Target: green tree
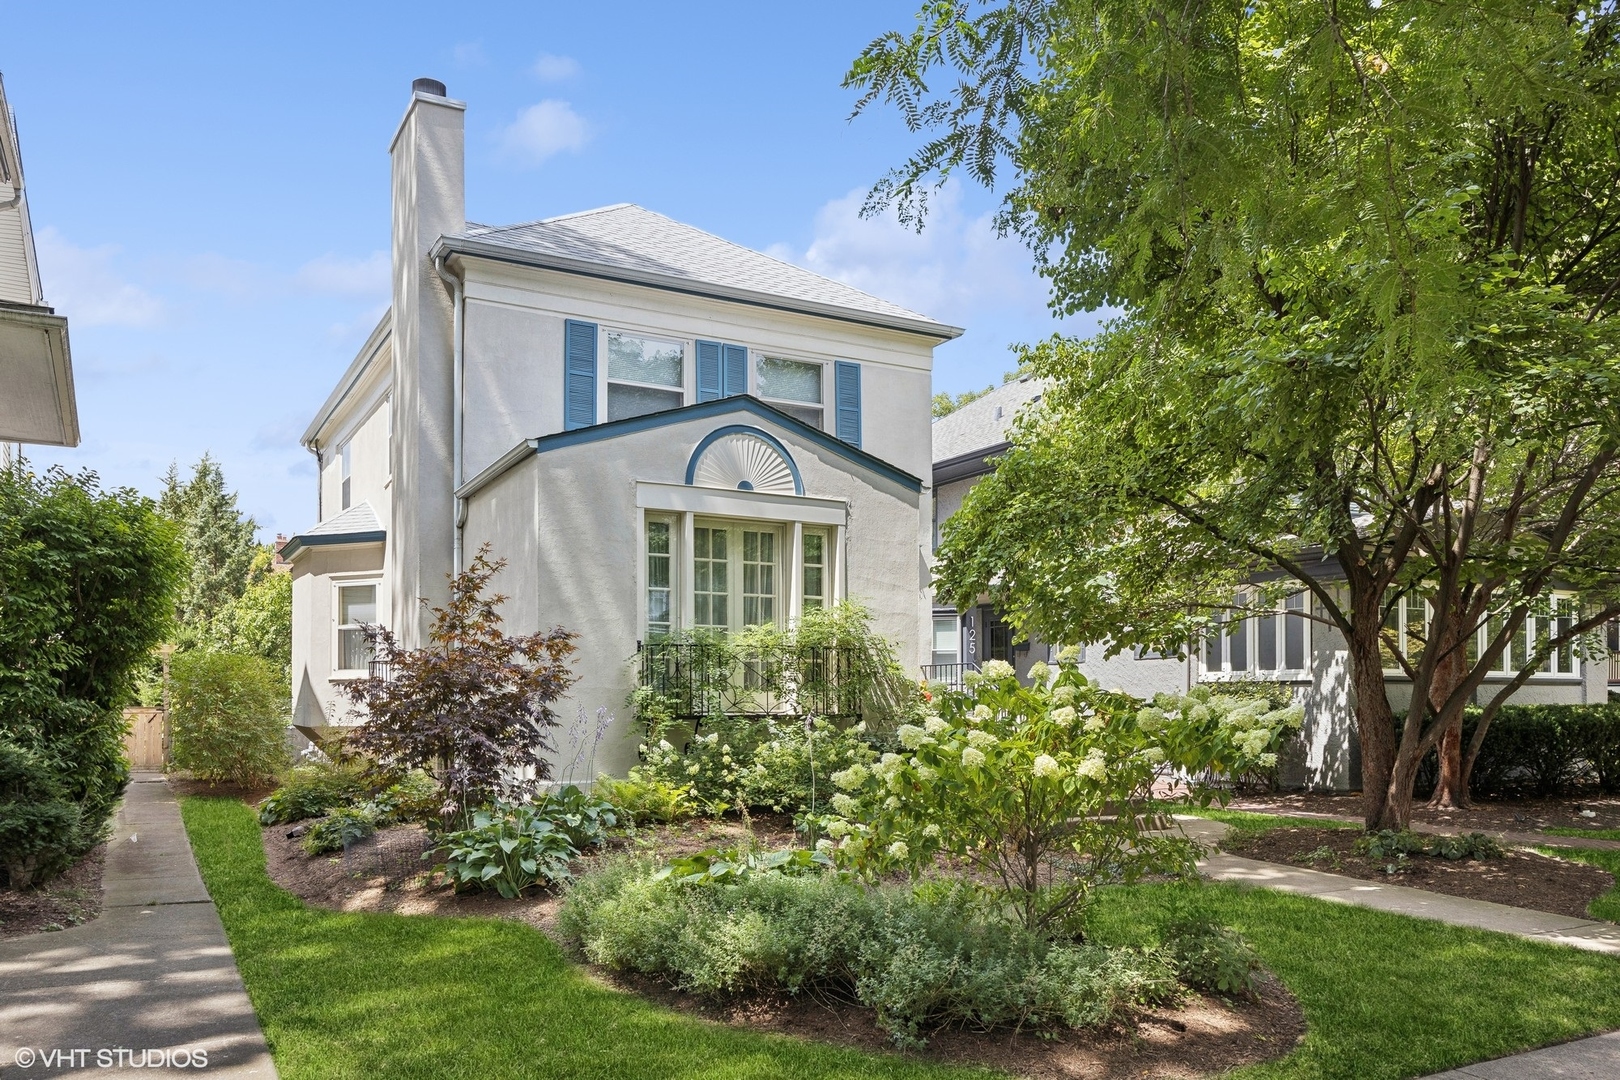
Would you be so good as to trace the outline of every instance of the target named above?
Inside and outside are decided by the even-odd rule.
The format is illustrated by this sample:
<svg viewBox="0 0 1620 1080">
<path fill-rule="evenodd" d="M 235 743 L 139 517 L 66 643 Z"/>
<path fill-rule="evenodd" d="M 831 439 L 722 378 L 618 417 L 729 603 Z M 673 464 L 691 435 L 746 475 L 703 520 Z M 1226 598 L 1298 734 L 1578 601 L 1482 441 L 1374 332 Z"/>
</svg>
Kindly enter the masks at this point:
<svg viewBox="0 0 1620 1080">
<path fill-rule="evenodd" d="M 174 764 L 209 782 L 255 783 L 275 777 L 287 765 L 288 749 L 285 739 L 288 698 L 279 670 L 260 656 L 198 648 L 175 656 L 171 687 Z"/>
<path fill-rule="evenodd" d="M 196 464 L 191 477 L 183 480 L 176 465 L 172 464 L 163 479 L 164 487 L 158 503 L 161 512 L 179 527 L 182 543 L 191 563 L 191 574 L 180 596 L 177 611 L 183 645 L 195 644 L 209 639 L 211 621 L 247 590 L 250 570 L 259 547 L 254 540 L 257 523 L 238 509 L 236 494 L 228 489 L 220 465 L 207 454 Z"/>
<path fill-rule="evenodd" d="M 284 682 L 290 686 L 292 621 L 292 574 L 273 569 L 274 549 L 264 544 L 255 555 L 249 574 L 249 583 L 243 593 L 224 607 L 211 623 L 210 638 L 216 648 L 257 656 L 271 663 Z"/>
<path fill-rule="evenodd" d="M 932 401 L 932 413 L 934 420 L 948 415 L 965 405 L 991 392 L 993 388 L 988 386 L 981 390 L 971 390 L 962 392 L 954 397 L 948 392 L 939 392 L 934 395 Z"/>
<path fill-rule="evenodd" d="M 1125 312 L 1092 342 L 1048 341 L 1027 358 L 1056 384 L 994 477 L 977 487 L 946 534 L 941 583 L 958 597 L 989 587 L 1023 624 L 1048 638 L 1180 648 L 1252 603 L 1304 588 L 1313 598 L 1307 613 L 1348 640 L 1369 825 L 1404 825 L 1417 763 L 1436 744 L 1448 749 L 1462 784 L 1469 765 L 1455 739 L 1464 706 L 1505 654 L 1522 684 L 1551 651 L 1570 648 L 1620 609 L 1620 335 L 1613 315 L 1620 274 L 1618 15 L 1611 4 L 1391 3 L 1345 8 L 1328 0 L 1162 6 L 1153 0 L 1017 0 L 997 6 L 930 4 L 912 32 L 881 37 L 856 61 L 849 82 L 898 106 L 913 130 L 930 132 L 920 151 L 873 192 L 918 216 L 931 181 L 958 169 L 989 183 L 1003 161 L 1017 174 L 1001 220 L 1028 241 L 1062 311 L 1114 306 Z M 1555 584 L 1576 588 L 1584 602 L 1521 651 L 1512 642 Z M 1387 663 L 1403 669 L 1415 704 L 1397 730 L 1384 673 Z M 1428 600 L 1433 613 L 1416 626 L 1390 626 L 1402 596 Z M 945 67 L 968 74 L 934 96 L 927 78 Z M 1513 684 L 1492 693 L 1477 743 Z"/>
<path fill-rule="evenodd" d="M 43 783 L 78 806 L 73 835 L 47 844 L 77 855 L 99 841 L 128 774 L 122 748 L 124 729 L 120 708 L 132 698 L 136 673 L 172 627 L 175 600 L 185 569 L 185 558 L 172 525 L 159 515 L 153 502 L 130 490 L 102 491 L 93 472 L 72 476 L 55 467 L 40 477 L 20 466 L 0 471 L 0 741 L 22 749 L 30 762 L 54 772 L 61 783 Z"/>
</svg>

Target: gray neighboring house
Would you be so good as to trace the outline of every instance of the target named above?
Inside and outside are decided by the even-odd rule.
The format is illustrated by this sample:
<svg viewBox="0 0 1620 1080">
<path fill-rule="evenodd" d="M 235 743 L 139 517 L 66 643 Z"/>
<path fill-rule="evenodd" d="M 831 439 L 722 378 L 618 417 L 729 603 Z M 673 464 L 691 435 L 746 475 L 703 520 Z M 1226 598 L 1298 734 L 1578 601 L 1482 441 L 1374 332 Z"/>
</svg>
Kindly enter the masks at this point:
<svg viewBox="0 0 1620 1080">
<path fill-rule="evenodd" d="M 926 661 L 932 495 L 928 481 L 932 351 L 961 330 L 627 203 L 498 228 L 465 220 L 463 106 L 433 80 L 418 80 L 392 144 L 393 305 L 329 394 L 301 441 L 318 458 L 317 522 L 284 546 L 294 577 L 293 723 L 311 736 L 352 721 L 341 690 L 369 670 L 362 626 L 388 624 L 407 648 L 424 643 L 428 620 L 419 599 L 443 601 L 447 577 L 485 543 L 508 564 L 498 579 L 508 633 L 562 626 L 578 632 L 577 683 L 557 709 L 566 722 L 604 707 L 624 717 L 642 653 L 675 631 L 790 623 L 810 608 L 858 598 L 911 668 Z M 637 759 L 632 725 L 620 722 L 596 759 L 607 772 L 622 772 Z"/>
<path fill-rule="evenodd" d="M 1348 656 L 1343 636 L 1333 627 L 1301 617 L 1306 596 L 1300 592 L 1277 608 L 1231 624 L 1228 631 L 1178 657 L 1131 649 L 1109 657 L 1106 642 L 1082 646 L 1080 669 L 1103 686 L 1146 698 L 1163 691 L 1183 692 L 1195 685 L 1243 681 L 1279 682 L 1288 686 L 1307 714 L 1298 741 L 1282 759 L 1282 782 L 1287 786 L 1349 791 L 1360 787 L 1359 741 L 1355 736 Z M 959 508 L 968 489 L 994 468 L 994 460 L 1008 449 L 1008 430 L 1019 409 L 1039 403 L 1041 388 L 1038 379 L 1006 384 L 933 423 L 936 531 Z M 1055 649 L 1039 641 L 1016 643 L 986 596 L 970 611 L 934 607 L 934 653 L 924 674 L 948 683 L 990 658 L 1008 659 L 1022 675 L 1034 659 L 1047 659 Z M 1554 657 L 1513 697 L 1515 702 L 1576 704 L 1620 698 L 1620 625 L 1608 627 L 1609 658 L 1588 662 L 1568 651 Z M 1393 705 L 1404 710 L 1409 699 L 1409 683 L 1398 670 L 1386 671 Z M 1484 700 L 1516 673 L 1516 666 L 1488 678 L 1479 695 Z M 1422 600 L 1403 604 L 1397 613 L 1404 626 L 1423 618 Z M 1317 556 L 1321 581 L 1343 578 L 1336 560 Z M 1507 659 L 1524 654 L 1537 620 L 1531 620 Z M 1573 605 L 1574 597 L 1560 594 L 1559 601 Z"/>
<path fill-rule="evenodd" d="M 80 442 L 66 319 L 45 304 L 35 251 L 16 125 L 0 78 L 0 445 L 0 463 L 20 454 L 20 443 L 74 447 Z"/>
</svg>

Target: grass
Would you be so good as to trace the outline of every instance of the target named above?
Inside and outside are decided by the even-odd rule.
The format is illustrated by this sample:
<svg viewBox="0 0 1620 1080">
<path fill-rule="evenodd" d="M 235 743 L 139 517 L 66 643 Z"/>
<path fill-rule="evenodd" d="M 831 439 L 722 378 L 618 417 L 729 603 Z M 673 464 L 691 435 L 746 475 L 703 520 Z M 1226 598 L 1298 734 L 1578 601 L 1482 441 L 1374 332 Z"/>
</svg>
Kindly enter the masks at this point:
<svg viewBox="0 0 1620 1080">
<path fill-rule="evenodd" d="M 1286 816 L 1244 811 L 1237 811 L 1214 808 L 1176 808 L 1173 812 L 1225 823 L 1240 832 L 1261 832 L 1279 828 L 1305 828 L 1360 829 L 1362 824 L 1327 818 Z"/>
<path fill-rule="evenodd" d="M 1538 846 L 1535 850 L 1547 855 L 1588 864 L 1608 872 L 1616 877 L 1616 884 L 1589 904 L 1588 913 L 1594 918 L 1620 923 L 1620 851 L 1610 850 L 1600 850 L 1555 846 Z"/>
<path fill-rule="evenodd" d="M 489 920 L 341 913 L 308 908 L 267 879 L 258 827 L 249 808 L 232 800 L 193 798 L 182 803 L 187 829 L 284 1080 L 373 1076 L 405 1077 L 754 1078 L 967 1078 L 991 1075 L 708 1025 L 592 983 L 541 934 L 522 924 Z M 1208 885 L 1197 893 L 1218 919 L 1240 929 L 1300 1000 L 1311 1029 L 1302 1047 L 1285 1059 L 1233 1073 L 1244 1080 L 1355 1080 L 1417 1076 L 1620 1025 L 1620 963 L 1610 957 L 1267 891 Z M 1145 945 L 1158 914 L 1183 891 L 1167 885 L 1104 890 L 1092 927 L 1100 941 Z"/>
<path fill-rule="evenodd" d="M 236 800 L 187 798 L 182 812 L 205 883 L 213 896 L 282 1080 L 318 1078 L 553 1078 L 627 1080 L 703 1077 L 718 1080 L 877 1080 L 968 1080 L 996 1075 L 733 1029 L 672 1012 L 592 982 L 539 931 L 512 921 L 332 912 L 308 907 L 267 878 L 259 828 L 249 807 Z"/>
<path fill-rule="evenodd" d="M 1620 829 L 1590 829 L 1555 827 L 1540 830 L 1547 835 L 1567 837 L 1585 838 L 1616 841 L 1620 841 Z"/>
</svg>

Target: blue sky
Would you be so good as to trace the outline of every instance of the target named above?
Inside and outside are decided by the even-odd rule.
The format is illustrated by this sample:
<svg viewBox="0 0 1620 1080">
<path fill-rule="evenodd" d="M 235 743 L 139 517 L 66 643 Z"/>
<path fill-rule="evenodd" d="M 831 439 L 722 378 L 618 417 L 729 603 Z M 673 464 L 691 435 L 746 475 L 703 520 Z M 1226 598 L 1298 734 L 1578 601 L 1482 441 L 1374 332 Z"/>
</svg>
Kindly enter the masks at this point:
<svg viewBox="0 0 1620 1080">
<path fill-rule="evenodd" d="M 851 58 L 882 30 L 908 25 L 916 0 L 810 4 L 531 4 L 243 5 L 18 4 L 8 5 L 0 65 L 18 122 L 47 300 L 69 317 L 83 442 L 76 450 L 30 449 L 33 462 L 95 468 L 106 482 L 153 492 L 171 459 L 186 465 L 211 451 L 267 537 L 313 523 L 313 461 L 296 438 L 388 303 L 388 145 L 416 76 L 438 77 L 467 105 L 468 215 L 477 222 L 505 223 L 632 201 L 968 328 L 967 336 L 936 351 L 935 389 L 957 391 L 998 381 L 1011 362 L 1007 347 L 1057 330 L 1025 249 L 992 233 L 993 193 L 953 185 L 921 235 L 856 214 L 866 188 L 914 145 L 895 115 L 882 109 L 848 122 L 854 96 L 838 86 Z M 1065 320 L 1069 332 L 1089 333 L 1092 319 Z"/>
</svg>

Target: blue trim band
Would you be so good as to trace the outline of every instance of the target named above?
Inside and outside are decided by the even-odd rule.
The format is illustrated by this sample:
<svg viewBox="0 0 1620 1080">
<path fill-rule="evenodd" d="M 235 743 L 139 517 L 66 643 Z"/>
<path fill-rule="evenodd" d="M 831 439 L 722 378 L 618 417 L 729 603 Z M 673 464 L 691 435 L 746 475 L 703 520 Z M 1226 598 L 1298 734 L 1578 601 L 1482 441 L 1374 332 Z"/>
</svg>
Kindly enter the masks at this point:
<svg viewBox="0 0 1620 1080">
<path fill-rule="evenodd" d="M 779 453 L 789 468 L 793 478 L 795 495 L 804 496 L 804 489 L 801 476 L 795 461 L 785 446 L 777 439 L 764 430 L 746 425 L 728 425 L 715 429 L 702 439 L 691 455 L 685 474 L 685 484 L 693 485 L 697 466 L 704 452 L 714 443 L 727 435 L 738 434 L 753 436 L 765 442 Z M 744 490 L 752 490 L 751 484 Z"/>
<path fill-rule="evenodd" d="M 910 491 L 920 493 L 923 488 L 922 480 L 856 447 L 850 445 L 748 395 L 739 395 L 557 433 L 528 440 L 527 444 L 536 453 L 608 439 L 732 412 L 747 412 L 785 428 L 804 440 L 841 457 Z M 494 479 L 493 475 L 477 483 L 481 487 Z M 463 489 L 463 497 L 470 497 L 474 492 Z"/>
<path fill-rule="evenodd" d="M 295 535 L 284 545 L 280 553 L 282 559 L 289 559 L 303 548 L 322 546 L 353 545 L 386 542 L 386 530 L 375 530 L 362 532 L 303 535 Z"/>
</svg>

